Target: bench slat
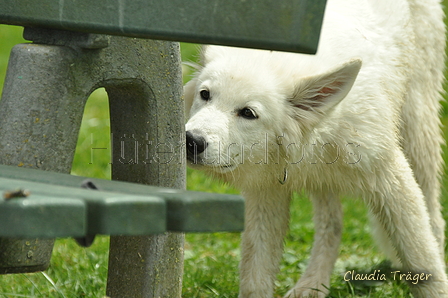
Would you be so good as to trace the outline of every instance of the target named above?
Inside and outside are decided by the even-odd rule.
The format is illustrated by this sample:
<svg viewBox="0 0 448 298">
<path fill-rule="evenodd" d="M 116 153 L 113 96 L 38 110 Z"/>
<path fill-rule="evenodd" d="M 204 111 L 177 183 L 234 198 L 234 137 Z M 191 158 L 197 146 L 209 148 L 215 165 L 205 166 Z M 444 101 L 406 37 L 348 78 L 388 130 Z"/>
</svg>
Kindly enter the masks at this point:
<svg viewBox="0 0 448 298">
<path fill-rule="evenodd" d="M 79 199 L 66 199 L 62 200 L 55 197 L 51 197 L 38 195 L 33 195 L 29 198 L 20 198 L 3 201 L 0 198 L 0 237 L 10 237 L 19 238 L 48 237 L 52 238 L 59 237 L 80 237 L 86 235 L 86 219 L 87 209 L 83 200 Z"/>
<path fill-rule="evenodd" d="M 128 1 L 106 0 L 93 2 L 89 0 L 73 0 L 57 1 L 49 0 L 31 1 L 16 1 L 0 0 L 0 23 L 96 33 L 200 43 L 228 45 L 307 53 L 316 53 L 326 0 L 283 0 L 279 1 L 265 0 L 252 1 L 230 0 L 192 0 L 188 1 L 178 0 L 140 0 Z"/>
<path fill-rule="evenodd" d="M 123 234 L 132 235 L 139 235 L 161 233 L 166 231 L 166 204 L 163 199 L 151 196 L 138 196 L 127 194 L 96 191 L 79 188 L 61 186 L 16 179 L 0 178 L 0 190 L 7 191 L 21 189 L 27 189 L 31 193 L 28 198 L 12 199 L 1 202 L 0 211 L 6 213 L 11 217 L 19 218 L 25 227 L 30 222 L 45 221 L 69 226 L 74 217 L 78 216 L 74 222 L 74 225 L 81 220 L 86 227 L 81 235 L 93 235 L 98 234 L 119 235 Z M 40 232 L 40 236 L 49 237 L 54 236 L 44 228 L 39 231 L 37 227 L 29 231 L 34 235 Z M 74 216 L 71 212 L 71 207 L 77 208 L 80 204 L 84 206 L 82 215 L 78 211 Z M 40 212 L 33 213 L 34 209 L 38 211 L 41 203 L 42 209 L 51 212 L 48 217 L 42 216 Z M 0 225 L 0 234 L 9 232 L 9 225 Z M 80 236 L 71 234 L 71 230 L 67 228 L 67 234 L 57 236 Z M 14 206 L 17 215 L 13 214 L 10 206 Z M 59 218 L 59 223 L 53 218 Z M 53 230 L 58 229 L 54 226 Z M 42 223 L 43 227 L 47 225 Z"/>
<path fill-rule="evenodd" d="M 87 213 L 86 234 L 136 235 L 160 233 L 165 231 L 194 232 L 242 231 L 244 224 L 244 201 L 241 196 L 178 190 L 132 183 L 89 178 L 101 191 L 81 189 L 81 183 L 87 178 L 65 174 L 0 165 L 0 191 L 11 190 L 22 188 L 30 190 L 31 194 L 28 199 L 17 199 L 26 201 L 37 195 L 60 200 L 81 199 L 85 202 Z M 4 227 L 0 224 L 0 237 L 2 235 Z M 1 209 L 10 202 L 0 204 Z"/>
</svg>

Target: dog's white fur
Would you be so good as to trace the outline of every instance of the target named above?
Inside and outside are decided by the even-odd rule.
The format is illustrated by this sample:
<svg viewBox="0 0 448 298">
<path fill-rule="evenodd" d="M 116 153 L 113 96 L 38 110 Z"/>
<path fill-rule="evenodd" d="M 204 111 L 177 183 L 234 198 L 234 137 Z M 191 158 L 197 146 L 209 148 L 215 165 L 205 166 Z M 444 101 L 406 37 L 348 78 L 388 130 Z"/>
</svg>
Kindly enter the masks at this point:
<svg viewBox="0 0 448 298">
<path fill-rule="evenodd" d="M 408 271 L 432 273 L 432 280 L 411 287 L 415 298 L 448 297 L 448 286 L 444 262 L 444 221 L 441 214 L 439 180 L 442 167 L 441 148 L 442 140 L 439 115 L 445 53 L 445 31 L 441 6 L 436 0 L 328 0 L 318 54 L 308 55 L 213 46 L 207 46 L 203 53 L 202 66 L 195 77 L 185 86 L 186 107 L 189 118 L 186 129 L 193 138 L 205 140 L 207 146 L 204 152 L 189 156 L 191 167 L 199 168 L 240 188 L 246 200 L 246 221 L 242 241 L 240 298 L 272 297 L 275 281 L 289 219 L 289 205 L 292 192 L 304 189 L 308 192 L 315 208 L 315 238 L 308 268 L 294 288 L 287 293 L 285 297 L 324 297 L 328 292 L 330 277 L 337 256 L 342 227 L 342 212 L 339 197 L 345 195 L 362 197 L 368 206 L 377 235 L 388 257 Z M 203 90 L 209 91 L 210 98 L 202 94 Z"/>
</svg>

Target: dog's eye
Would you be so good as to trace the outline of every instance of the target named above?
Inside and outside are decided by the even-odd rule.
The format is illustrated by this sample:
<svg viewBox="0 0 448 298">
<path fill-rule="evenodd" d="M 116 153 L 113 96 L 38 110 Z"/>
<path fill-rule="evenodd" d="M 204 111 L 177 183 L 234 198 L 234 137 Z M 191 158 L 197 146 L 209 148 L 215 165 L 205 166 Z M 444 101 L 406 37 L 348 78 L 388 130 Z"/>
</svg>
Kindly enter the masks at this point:
<svg viewBox="0 0 448 298">
<path fill-rule="evenodd" d="M 204 100 L 208 101 L 210 98 L 210 92 L 207 90 L 201 90 L 200 93 L 201 98 Z"/>
<path fill-rule="evenodd" d="M 258 117 L 252 109 L 246 107 L 246 108 L 241 109 L 238 114 L 240 116 L 246 119 L 252 120 L 253 119 L 257 119 Z"/>
</svg>

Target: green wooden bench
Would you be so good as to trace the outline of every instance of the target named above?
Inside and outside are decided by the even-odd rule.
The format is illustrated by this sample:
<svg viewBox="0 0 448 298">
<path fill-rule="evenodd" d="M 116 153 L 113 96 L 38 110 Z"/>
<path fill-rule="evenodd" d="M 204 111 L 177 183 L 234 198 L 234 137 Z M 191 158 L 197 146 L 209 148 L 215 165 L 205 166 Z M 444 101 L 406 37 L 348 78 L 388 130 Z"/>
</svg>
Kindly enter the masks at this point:
<svg viewBox="0 0 448 298">
<path fill-rule="evenodd" d="M 241 231 L 243 227 L 243 216 L 244 204 L 239 196 L 188 191 L 124 182 L 87 178 L 58 173 L 0 165 L 0 191 L 4 193 L 14 192 L 19 189 L 26 189 L 30 193 L 25 197 L 21 196 L 0 200 L 0 237 L 44 237 L 48 238 L 65 237 L 82 237 L 88 235 L 145 235 L 161 233 L 166 231 L 181 232 L 202 232 Z M 95 184 L 100 190 L 96 191 L 81 188 L 81 184 L 87 180 Z"/>
<path fill-rule="evenodd" d="M 0 105 L 0 165 L 0 190 L 6 198 L 0 201 L 0 273 L 27 272 L 46 269 L 53 245 L 53 237 L 68 237 L 87 238 L 99 234 L 111 235 L 107 296 L 113 297 L 181 297 L 183 232 L 239 231 L 243 229 L 243 215 L 244 203 L 241 197 L 185 191 L 185 141 L 179 44 L 168 40 L 250 47 L 312 54 L 316 52 L 326 0 L 291 0 L 275 1 L 261 0 L 256 3 L 241 0 L 147 1 L 104 0 L 94 4 L 88 0 L 40 1 L 22 1 L 0 0 L 0 23 L 25 26 L 24 37 L 34 43 L 17 45 L 12 51 Z M 100 190 L 84 189 L 80 186 L 86 178 L 69 175 L 84 106 L 89 95 L 100 86 L 106 88 L 110 104 L 112 140 L 112 179 L 121 181 L 90 180 Z M 15 194 L 18 189 L 28 191 Z M 158 156 L 157 161 L 147 156 Z"/>
<path fill-rule="evenodd" d="M 154 0 L 140 1 L 106 0 L 98 1 L 94 6 L 90 0 L 55 1 L 51 0 L 25 1 L 1 0 L 0 5 L 0 23 L 38 27 L 145 38 L 212 44 L 221 44 L 237 46 L 307 53 L 316 53 L 326 0 L 284 0 L 278 1 L 260 0 L 256 2 L 236 0 L 219 1 L 215 0 L 198 0 L 190 1 L 174 0 L 166 1 Z"/>
</svg>

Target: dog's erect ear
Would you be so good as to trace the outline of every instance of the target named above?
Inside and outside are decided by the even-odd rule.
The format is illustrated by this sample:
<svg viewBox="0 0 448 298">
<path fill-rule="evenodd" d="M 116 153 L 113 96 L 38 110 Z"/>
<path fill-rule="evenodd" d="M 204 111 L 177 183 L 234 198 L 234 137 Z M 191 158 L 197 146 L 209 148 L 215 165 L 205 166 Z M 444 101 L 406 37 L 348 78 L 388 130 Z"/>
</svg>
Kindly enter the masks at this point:
<svg viewBox="0 0 448 298">
<path fill-rule="evenodd" d="M 295 92 L 290 102 L 294 107 L 295 116 L 310 120 L 318 120 L 317 117 L 324 114 L 340 102 L 348 94 L 354 83 L 362 63 L 360 59 L 353 59 L 333 69 L 328 72 L 310 77 L 302 78 L 296 87 Z"/>
<path fill-rule="evenodd" d="M 186 84 L 185 84 L 183 89 L 184 93 L 185 117 L 188 119 L 190 115 L 190 110 L 193 103 L 194 98 L 196 89 L 197 79 L 198 78 L 193 78 Z"/>
</svg>

